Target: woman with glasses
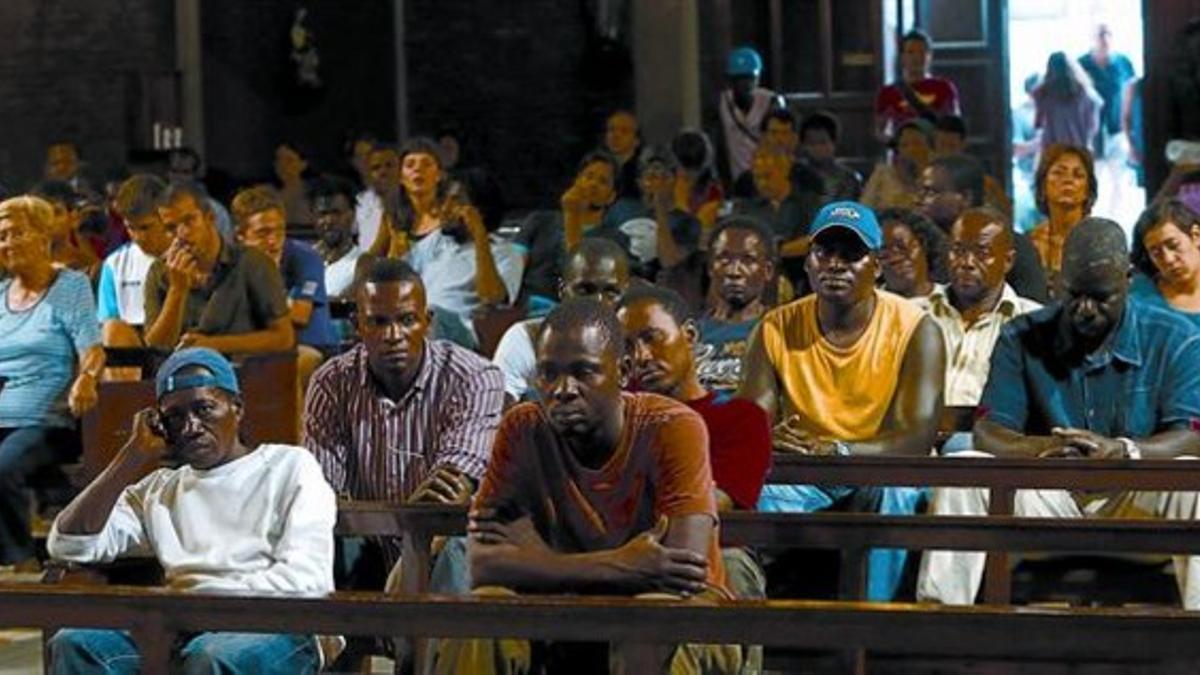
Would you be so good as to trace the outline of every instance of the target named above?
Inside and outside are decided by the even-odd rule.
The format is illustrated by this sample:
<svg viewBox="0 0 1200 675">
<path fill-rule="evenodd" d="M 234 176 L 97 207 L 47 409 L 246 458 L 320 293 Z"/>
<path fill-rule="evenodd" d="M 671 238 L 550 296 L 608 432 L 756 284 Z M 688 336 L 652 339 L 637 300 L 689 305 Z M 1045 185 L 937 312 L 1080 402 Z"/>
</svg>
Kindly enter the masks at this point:
<svg viewBox="0 0 1200 675">
<path fill-rule="evenodd" d="M 948 244 L 946 235 L 929 219 L 909 209 L 886 209 L 879 214 L 884 237 L 884 245 L 880 252 L 880 260 L 886 290 L 910 299 L 924 307 L 927 299 L 934 291 L 937 284 L 944 284 L 948 278 L 946 265 Z"/>
</svg>

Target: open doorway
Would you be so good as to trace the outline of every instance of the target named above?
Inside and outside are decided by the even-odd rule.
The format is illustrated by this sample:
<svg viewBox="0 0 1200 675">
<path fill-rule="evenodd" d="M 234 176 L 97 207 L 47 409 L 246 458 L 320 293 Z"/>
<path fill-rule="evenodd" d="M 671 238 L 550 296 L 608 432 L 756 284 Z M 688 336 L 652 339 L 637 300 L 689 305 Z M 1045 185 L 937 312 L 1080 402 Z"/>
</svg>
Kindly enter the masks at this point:
<svg viewBox="0 0 1200 675">
<path fill-rule="evenodd" d="M 1081 72 L 1101 100 L 1100 131 L 1088 146 L 1096 155 L 1096 173 L 1099 187 L 1098 198 L 1091 213 L 1116 220 L 1130 232 L 1147 199 L 1139 165 L 1138 117 L 1123 106 L 1129 83 L 1144 76 L 1142 0 L 1009 0 L 1008 52 L 1013 123 L 1013 160 L 1014 220 L 1019 230 L 1028 231 L 1044 219 L 1034 204 L 1033 182 L 1039 144 L 1046 131 L 1034 128 L 1036 108 L 1029 93 L 1046 71 L 1048 61 L 1053 52 L 1063 52 L 1077 72 Z M 1102 25 L 1107 31 L 1109 73 L 1093 82 L 1081 65 L 1080 59 L 1097 47 Z M 1132 70 L 1132 80 L 1123 81 L 1125 66 L 1125 61 Z"/>
</svg>

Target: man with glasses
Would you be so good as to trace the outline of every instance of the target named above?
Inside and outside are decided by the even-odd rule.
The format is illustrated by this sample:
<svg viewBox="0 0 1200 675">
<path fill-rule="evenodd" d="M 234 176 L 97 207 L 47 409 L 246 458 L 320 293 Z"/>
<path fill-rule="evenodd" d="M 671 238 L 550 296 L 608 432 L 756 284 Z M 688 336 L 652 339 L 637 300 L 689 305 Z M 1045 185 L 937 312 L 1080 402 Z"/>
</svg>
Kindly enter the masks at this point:
<svg viewBox="0 0 1200 675">
<path fill-rule="evenodd" d="M 319 594 L 333 591 L 333 533 L 337 502 L 316 461 L 303 448 L 268 443 L 254 448 L 243 445 L 238 433 L 245 409 L 231 364 L 215 350 L 196 348 L 177 351 L 163 363 L 156 376 L 157 406 L 136 413 L 128 441 L 105 469 L 56 519 L 46 544 L 52 557 L 82 563 L 108 562 L 122 556 L 154 556 L 162 567 L 167 586 L 191 591 Z M 313 673 L 321 666 L 318 648 L 312 635 L 207 632 L 187 635 L 178 645 L 176 657 L 183 672 Z M 65 629 L 49 641 L 50 673 L 95 672 L 138 673 L 142 659 L 128 631 Z"/>
<path fill-rule="evenodd" d="M 260 251 L 224 241 L 220 235 L 205 192 L 196 183 L 170 183 L 158 204 L 158 214 L 164 225 L 174 233 L 174 241 L 151 266 L 145 283 L 145 344 L 167 350 L 189 347 L 207 347 L 223 353 L 262 353 L 291 350 L 296 342 L 282 277 L 274 262 Z"/>
<path fill-rule="evenodd" d="M 985 174 L 981 163 L 975 158 L 960 154 L 935 158 L 922 172 L 917 200 L 917 209 L 947 233 L 966 208 L 983 206 L 985 202 Z M 1040 301 L 1048 299 L 1046 276 L 1034 246 L 1025 234 L 1013 233 L 1014 262 L 1006 277 L 1008 282 L 1020 295 Z"/>
</svg>

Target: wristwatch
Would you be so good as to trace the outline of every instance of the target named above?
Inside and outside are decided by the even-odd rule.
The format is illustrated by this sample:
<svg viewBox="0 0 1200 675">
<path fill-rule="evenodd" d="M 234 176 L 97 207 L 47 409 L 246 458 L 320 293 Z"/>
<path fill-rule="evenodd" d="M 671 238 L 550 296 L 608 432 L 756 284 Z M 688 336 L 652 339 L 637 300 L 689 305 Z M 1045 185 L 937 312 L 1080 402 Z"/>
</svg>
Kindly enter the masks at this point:
<svg viewBox="0 0 1200 675">
<path fill-rule="evenodd" d="M 839 440 L 833 441 L 835 453 L 834 454 L 838 456 L 848 456 L 852 453 L 849 445 L 843 441 Z"/>
<path fill-rule="evenodd" d="M 1141 450 L 1132 439 L 1124 437 L 1120 437 L 1116 439 L 1123 445 L 1125 458 L 1129 459 L 1138 460 L 1142 459 L 1142 454 Z"/>
</svg>

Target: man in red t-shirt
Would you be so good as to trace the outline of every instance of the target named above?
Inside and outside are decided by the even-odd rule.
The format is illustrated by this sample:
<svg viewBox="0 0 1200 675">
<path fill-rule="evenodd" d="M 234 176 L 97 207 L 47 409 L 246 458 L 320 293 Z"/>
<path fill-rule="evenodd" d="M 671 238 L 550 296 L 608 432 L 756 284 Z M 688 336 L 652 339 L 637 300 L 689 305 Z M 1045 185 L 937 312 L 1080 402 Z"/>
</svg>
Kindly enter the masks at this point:
<svg viewBox="0 0 1200 675">
<path fill-rule="evenodd" d="M 951 80 L 930 75 L 929 70 L 932 57 L 932 41 L 927 33 L 915 29 L 905 34 L 901 40 L 901 81 L 884 86 L 877 95 L 875 105 L 876 133 L 882 142 L 888 142 L 904 122 L 919 117 L 925 118 L 931 123 L 935 123 L 938 117 L 950 114 L 961 115 L 957 89 Z"/>
<path fill-rule="evenodd" d="M 475 593 L 600 593 L 630 595 L 654 592 L 686 597 L 729 598 L 718 542 L 716 501 L 708 456 L 708 437 L 702 418 L 686 406 L 659 395 L 621 392 L 624 371 L 622 329 L 611 309 L 592 299 L 574 299 L 564 302 L 545 319 L 535 342 L 538 402 L 514 405 L 502 419 L 485 476 L 476 496 L 468 524 L 470 570 Z M 514 640 L 443 640 L 438 647 L 435 673 L 473 673 L 499 662 L 516 672 L 528 672 L 534 661 L 573 672 L 595 663 L 596 656 L 562 644 L 531 646 Z M 667 649 L 613 649 L 609 665 L 620 672 L 686 672 L 689 665 L 718 662 L 740 671 L 741 646 L 690 645 Z"/>
<path fill-rule="evenodd" d="M 707 428 L 709 439 L 709 458 L 715 483 L 718 508 L 723 511 L 737 509 L 754 510 L 770 464 L 772 443 L 770 423 L 765 411 L 752 402 L 707 391 L 700 383 L 695 363 L 695 347 L 699 339 L 697 326 L 684 299 L 673 291 L 657 287 L 640 287 L 629 292 L 619 304 L 618 315 L 625 333 L 633 385 L 639 390 L 663 395 L 684 403 L 701 415 Z M 721 551 L 730 589 L 741 599 L 765 598 L 765 578 L 753 555 L 745 548 L 728 548 Z"/>
</svg>

